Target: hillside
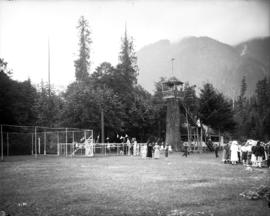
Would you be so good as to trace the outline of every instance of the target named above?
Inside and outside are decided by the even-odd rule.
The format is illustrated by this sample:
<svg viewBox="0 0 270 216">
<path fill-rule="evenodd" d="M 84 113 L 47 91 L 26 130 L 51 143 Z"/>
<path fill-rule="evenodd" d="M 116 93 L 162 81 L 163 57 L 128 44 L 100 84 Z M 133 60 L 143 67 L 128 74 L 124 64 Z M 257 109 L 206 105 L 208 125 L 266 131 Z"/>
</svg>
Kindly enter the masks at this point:
<svg viewBox="0 0 270 216">
<path fill-rule="evenodd" d="M 167 40 L 163 40 L 146 46 L 137 52 L 138 60 L 138 65 L 140 69 L 139 83 L 150 91 L 154 91 L 154 82 L 157 82 L 161 76 L 169 77 L 172 76 L 172 71 L 171 58 L 175 58 L 174 65 L 174 75 L 181 80 L 201 87 L 206 82 L 211 82 L 218 90 L 231 97 L 239 95 L 240 83 L 243 76 L 246 76 L 247 83 L 248 87 L 247 91 L 247 95 L 251 95 L 254 91 L 255 87 L 257 81 L 267 74 L 269 75 L 269 52 L 269 38 L 254 40 L 242 43 L 234 47 L 215 40 L 208 37 L 187 37 L 176 43 L 171 43 Z"/>
</svg>

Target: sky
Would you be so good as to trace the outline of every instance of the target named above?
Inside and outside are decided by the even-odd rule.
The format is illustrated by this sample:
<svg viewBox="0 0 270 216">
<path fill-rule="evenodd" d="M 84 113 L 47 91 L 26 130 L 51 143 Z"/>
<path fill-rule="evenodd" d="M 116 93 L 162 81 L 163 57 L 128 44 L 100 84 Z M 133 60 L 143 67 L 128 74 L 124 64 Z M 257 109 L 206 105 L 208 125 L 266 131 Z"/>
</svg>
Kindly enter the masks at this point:
<svg viewBox="0 0 270 216">
<path fill-rule="evenodd" d="M 105 61 L 109 62 L 113 65 L 117 65 L 121 44 L 121 39 L 127 26 L 128 35 L 133 38 L 136 51 L 147 45 L 162 39 L 168 39 L 172 42 L 176 42 L 187 36 L 207 36 L 228 44 L 233 45 L 257 37 L 270 36 L 270 5 L 267 1 L 247 0 L 174 0 L 163 1 L 159 0 L 110 0 L 92 1 L 82 0 L 74 1 L 58 0 L 54 1 L 14 0 L 9 1 L 0 0 L 0 58 L 4 58 L 13 72 L 12 78 L 21 81 L 30 78 L 34 84 L 48 81 L 48 40 L 50 44 L 50 60 L 51 82 L 56 88 L 64 87 L 75 80 L 74 60 L 78 57 L 79 42 L 77 26 L 79 17 L 83 15 L 89 22 L 92 42 L 90 56 L 91 64 L 90 73 L 100 64 Z"/>
</svg>

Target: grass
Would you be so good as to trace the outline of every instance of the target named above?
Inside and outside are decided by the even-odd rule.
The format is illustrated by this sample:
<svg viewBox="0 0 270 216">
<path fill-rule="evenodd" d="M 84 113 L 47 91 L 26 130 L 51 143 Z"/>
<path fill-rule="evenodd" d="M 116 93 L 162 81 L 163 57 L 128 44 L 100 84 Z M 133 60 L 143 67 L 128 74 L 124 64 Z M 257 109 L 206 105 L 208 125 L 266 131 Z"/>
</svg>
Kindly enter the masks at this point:
<svg viewBox="0 0 270 216">
<path fill-rule="evenodd" d="M 265 200 L 247 200 L 239 196 L 241 192 L 253 186 L 270 185 L 270 169 L 256 169 L 250 172 L 240 165 L 234 166 L 221 163 L 220 159 L 214 158 L 214 154 L 194 154 L 186 158 L 175 152 L 166 159 L 162 156 L 159 160 L 142 159 L 138 157 L 128 157 L 124 156 L 97 158 L 68 158 L 52 156 L 42 157 L 35 159 L 29 156 L 10 157 L 5 161 L 0 163 L 0 209 L 8 212 L 11 216 L 18 215 L 95 215 L 99 216 L 106 215 L 174 215 L 189 215 L 231 215 L 268 215 L 270 210 Z"/>
</svg>

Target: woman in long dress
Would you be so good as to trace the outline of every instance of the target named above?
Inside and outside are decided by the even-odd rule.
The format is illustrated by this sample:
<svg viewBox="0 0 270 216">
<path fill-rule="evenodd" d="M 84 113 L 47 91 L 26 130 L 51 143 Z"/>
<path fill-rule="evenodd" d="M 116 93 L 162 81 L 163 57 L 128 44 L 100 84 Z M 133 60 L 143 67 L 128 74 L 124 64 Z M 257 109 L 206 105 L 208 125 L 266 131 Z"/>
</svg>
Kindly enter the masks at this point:
<svg viewBox="0 0 270 216">
<path fill-rule="evenodd" d="M 230 149 L 231 151 L 231 162 L 233 165 L 237 163 L 236 162 L 238 161 L 238 145 L 237 141 L 233 141 Z"/>
<path fill-rule="evenodd" d="M 154 157 L 155 159 L 159 159 L 160 157 L 160 148 L 158 144 L 156 143 L 154 147 Z"/>
<path fill-rule="evenodd" d="M 147 147 L 144 143 L 141 147 L 141 156 L 144 160 L 146 157 L 147 151 Z"/>
<path fill-rule="evenodd" d="M 153 151 L 152 143 L 148 143 L 147 146 L 147 156 L 148 158 L 152 158 L 152 149 Z"/>
<path fill-rule="evenodd" d="M 229 155 L 230 148 L 228 143 L 224 146 L 222 159 L 223 163 L 228 163 L 230 159 L 230 153 Z"/>
<path fill-rule="evenodd" d="M 136 156 L 137 154 L 137 143 L 136 138 L 133 138 L 133 156 Z"/>
</svg>

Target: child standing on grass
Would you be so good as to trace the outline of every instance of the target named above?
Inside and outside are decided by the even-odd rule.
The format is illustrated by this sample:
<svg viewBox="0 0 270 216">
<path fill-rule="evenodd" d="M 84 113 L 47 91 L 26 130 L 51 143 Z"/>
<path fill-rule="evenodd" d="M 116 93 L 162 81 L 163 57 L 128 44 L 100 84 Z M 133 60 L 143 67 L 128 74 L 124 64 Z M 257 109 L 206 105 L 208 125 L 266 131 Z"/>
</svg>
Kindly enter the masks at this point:
<svg viewBox="0 0 270 216">
<path fill-rule="evenodd" d="M 243 165 L 247 165 L 248 163 L 247 162 L 248 156 L 248 152 L 246 146 L 242 145 L 244 146 L 241 146 L 242 158 Z"/>
<path fill-rule="evenodd" d="M 185 141 L 184 146 L 184 152 L 183 156 L 187 157 L 188 153 L 188 145 Z"/>
<path fill-rule="evenodd" d="M 222 159 L 223 163 L 229 163 L 230 159 L 230 147 L 228 142 L 227 145 L 226 143 L 223 150 L 223 154 Z"/>
<path fill-rule="evenodd" d="M 219 157 L 218 153 L 219 149 L 219 147 L 217 143 L 214 143 L 213 147 L 214 145 L 215 157 L 218 158 Z"/>
<path fill-rule="evenodd" d="M 167 143 L 166 142 L 165 149 L 165 158 L 169 157 L 168 156 L 169 151 L 169 147 Z"/>
</svg>

